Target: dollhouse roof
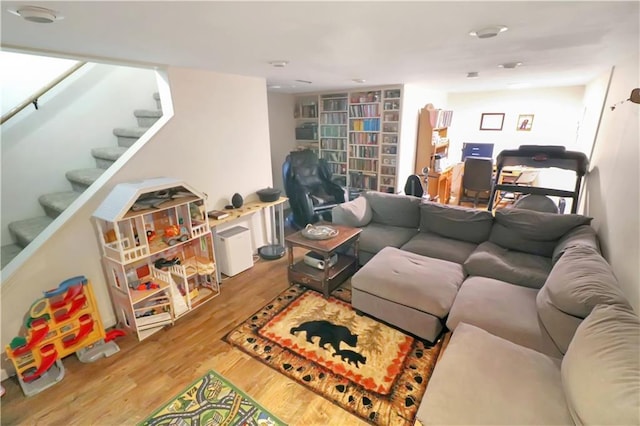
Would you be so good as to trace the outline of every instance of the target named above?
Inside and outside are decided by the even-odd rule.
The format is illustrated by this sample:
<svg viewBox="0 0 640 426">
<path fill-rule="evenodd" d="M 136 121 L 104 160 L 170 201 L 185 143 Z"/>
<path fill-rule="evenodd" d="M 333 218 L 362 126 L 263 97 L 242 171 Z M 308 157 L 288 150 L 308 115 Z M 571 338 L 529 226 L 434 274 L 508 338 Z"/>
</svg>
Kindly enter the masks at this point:
<svg viewBox="0 0 640 426">
<path fill-rule="evenodd" d="M 174 178 L 162 177 L 149 179 L 117 184 L 95 211 L 93 216 L 100 219 L 112 222 L 120 220 L 130 211 L 136 202 L 142 205 L 142 202 L 153 203 L 155 194 L 163 194 L 159 201 L 162 202 L 161 198 L 167 196 L 167 192 L 162 190 L 180 189 L 180 196 L 190 195 L 185 193 L 189 193 L 196 197 L 206 199 L 206 194 L 197 190 L 183 181 Z M 149 209 L 153 208 L 150 204 Z"/>
</svg>

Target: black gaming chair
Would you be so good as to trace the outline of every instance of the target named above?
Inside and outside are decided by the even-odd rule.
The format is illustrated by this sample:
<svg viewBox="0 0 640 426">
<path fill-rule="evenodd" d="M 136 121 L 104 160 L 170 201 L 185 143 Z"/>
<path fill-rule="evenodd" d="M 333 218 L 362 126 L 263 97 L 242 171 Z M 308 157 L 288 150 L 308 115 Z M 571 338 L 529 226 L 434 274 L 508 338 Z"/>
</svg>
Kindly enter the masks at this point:
<svg viewBox="0 0 640 426">
<path fill-rule="evenodd" d="M 322 220 L 331 221 L 331 209 L 338 204 L 345 202 L 348 198 L 346 189 L 335 183 L 331 179 L 332 175 L 325 160 L 319 159 L 313 151 L 308 150 L 294 151 L 287 156 L 283 166 L 283 177 L 285 189 L 293 215 L 293 225 L 298 228 L 303 228 L 308 224 Z"/>
</svg>

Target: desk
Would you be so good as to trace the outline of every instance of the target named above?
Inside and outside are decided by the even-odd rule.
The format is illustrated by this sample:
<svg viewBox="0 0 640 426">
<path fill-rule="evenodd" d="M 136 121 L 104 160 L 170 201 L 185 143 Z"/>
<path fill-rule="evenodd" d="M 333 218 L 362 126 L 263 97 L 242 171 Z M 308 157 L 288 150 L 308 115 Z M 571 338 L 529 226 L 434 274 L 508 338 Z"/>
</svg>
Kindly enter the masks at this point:
<svg viewBox="0 0 640 426">
<path fill-rule="evenodd" d="M 444 204 L 449 204 L 451 199 L 452 191 L 456 197 L 458 193 L 458 185 L 454 185 L 454 182 L 458 180 L 464 163 L 458 163 L 449 166 L 440 172 L 429 172 L 428 176 L 427 191 L 431 200 L 437 201 Z"/>
<path fill-rule="evenodd" d="M 277 206 L 278 210 L 279 227 L 278 238 L 278 244 L 284 245 L 284 203 L 289 199 L 285 197 L 281 197 L 273 202 L 254 202 L 245 204 L 240 208 L 225 210 L 230 214 L 226 218 L 218 219 L 208 218 L 208 223 L 213 236 L 214 245 L 215 245 L 217 231 L 219 226 L 236 220 L 249 215 L 269 209 L 270 211 L 272 243 L 275 244 L 272 237 L 275 233 L 276 224 L 274 211 Z M 216 274 L 219 282 L 222 282 L 221 277 L 221 273 L 218 267 L 216 267 Z M 214 247 L 214 252 L 218 250 Z"/>
</svg>

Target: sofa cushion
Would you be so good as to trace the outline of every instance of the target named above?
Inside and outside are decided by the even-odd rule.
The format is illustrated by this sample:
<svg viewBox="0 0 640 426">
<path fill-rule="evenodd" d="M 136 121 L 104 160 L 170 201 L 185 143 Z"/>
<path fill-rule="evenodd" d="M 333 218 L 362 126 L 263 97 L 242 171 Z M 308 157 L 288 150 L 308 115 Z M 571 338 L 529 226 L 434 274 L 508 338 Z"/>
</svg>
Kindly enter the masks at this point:
<svg viewBox="0 0 640 426">
<path fill-rule="evenodd" d="M 555 307 L 551 301 L 546 286 L 543 286 L 537 295 L 536 300 L 538 315 L 544 328 L 550 336 L 561 353 L 565 354 L 577 328 L 582 321 L 582 318 L 575 317 L 564 312 Z"/>
<path fill-rule="evenodd" d="M 545 283 L 551 303 L 565 313 L 584 319 L 597 304 L 619 304 L 628 305 L 627 301 L 621 290 L 610 266 L 602 256 L 594 249 L 590 247 L 574 247 L 567 250 L 553 268 Z"/>
<path fill-rule="evenodd" d="M 599 252 L 599 245 L 597 235 L 594 229 L 588 225 L 583 225 L 575 228 L 570 231 L 561 238 L 554 249 L 552 257 L 552 262 L 555 264 L 568 248 L 579 246 L 586 246 L 594 248 L 595 250 Z"/>
<path fill-rule="evenodd" d="M 429 232 L 457 240 L 478 244 L 487 240 L 489 236 L 493 222 L 493 217 L 491 213 L 485 210 L 481 210 L 440 204 L 441 203 L 426 202 L 421 205 L 420 228 L 421 232 Z"/>
<path fill-rule="evenodd" d="M 418 229 L 420 218 L 420 211 L 419 207 L 421 199 L 419 198 L 410 196 L 369 191 L 363 195 L 368 201 L 372 211 L 372 222 L 399 227 L 412 228 Z"/>
<path fill-rule="evenodd" d="M 332 209 L 332 222 L 338 224 L 353 227 L 362 227 L 368 225 L 372 218 L 372 211 L 366 198 L 364 197 L 359 197 L 349 202 L 340 204 Z"/>
<path fill-rule="evenodd" d="M 551 260 L 545 257 L 509 250 L 499 246 L 490 242 L 484 242 L 477 247 L 464 263 L 465 271 L 470 275 L 475 275 L 498 279 L 523 286 L 534 288 L 542 288 L 552 267 Z"/>
<path fill-rule="evenodd" d="M 420 232 L 415 235 L 405 244 L 400 247 L 404 250 L 419 254 L 421 255 L 463 264 L 470 254 L 474 251 L 477 246 L 476 244 L 467 242 L 444 237 L 436 234 L 425 232 Z"/>
<path fill-rule="evenodd" d="M 564 215 L 552 213 L 546 213 L 522 209 L 503 209 L 495 211 L 495 221 L 488 240 L 502 247 L 523 252 L 551 258 L 554 250 L 560 238 L 575 227 L 589 224 L 592 218 L 581 215 L 573 214 Z"/>
<path fill-rule="evenodd" d="M 409 228 L 384 225 L 372 221 L 369 225 L 363 228 L 359 238 L 359 245 L 362 250 L 373 253 L 378 252 L 387 246 L 400 247 L 412 238 L 418 232 L 417 228 Z"/>
<path fill-rule="evenodd" d="M 450 330 L 455 330 L 460 323 L 467 323 L 481 328 L 495 335 L 521 345 L 555 357 L 560 357 L 561 353 L 539 321 L 536 306 L 536 300 L 537 290 L 515 285 L 489 278 L 473 276 L 466 279 L 460 289 L 449 314 L 446 324 Z"/>
<path fill-rule="evenodd" d="M 561 371 L 562 382 L 570 410 L 576 424 L 625 425 L 640 424 L 640 322 L 636 314 L 629 309 L 619 305 L 597 305 L 578 328 L 566 354 L 562 362 Z"/>
<path fill-rule="evenodd" d="M 416 418 L 425 425 L 478 424 L 494 425 L 555 424 L 571 424 L 571 417 L 564 397 L 560 375 L 560 360 L 510 342 L 471 325 L 462 323 L 455 331 L 442 357 L 436 365 L 417 413 Z"/>
<path fill-rule="evenodd" d="M 351 279 L 352 287 L 384 299 L 428 313 L 439 318 L 445 317 L 448 313 L 464 278 L 462 267 L 458 264 L 438 259 L 422 256 L 392 247 L 386 247 L 356 273 Z"/>
</svg>

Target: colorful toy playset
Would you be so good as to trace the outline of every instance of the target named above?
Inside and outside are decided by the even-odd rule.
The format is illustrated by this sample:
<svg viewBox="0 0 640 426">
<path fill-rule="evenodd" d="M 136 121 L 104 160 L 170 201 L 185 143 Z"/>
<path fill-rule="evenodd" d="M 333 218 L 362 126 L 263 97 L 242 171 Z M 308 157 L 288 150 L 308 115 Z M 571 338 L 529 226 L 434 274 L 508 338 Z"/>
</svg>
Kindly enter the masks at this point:
<svg viewBox="0 0 640 426">
<path fill-rule="evenodd" d="M 24 336 L 15 337 L 6 348 L 6 353 L 13 363 L 22 391 L 28 396 L 36 394 L 60 381 L 64 376 L 64 368 L 60 359 L 75 352 L 81 362 L 92 362 L 100 358 L 109 356 L 119 351 L 119 347 L 111 340 L 125 333 L 119 330 L 114 330 L 108 333 L 104 331 L 91 285 L 84 276 L 77 276 L 64 281 L 56 289 L 44 292 L 44 297 L 37 300 L 31 307 L 26 319 Z"/>
</svg>

